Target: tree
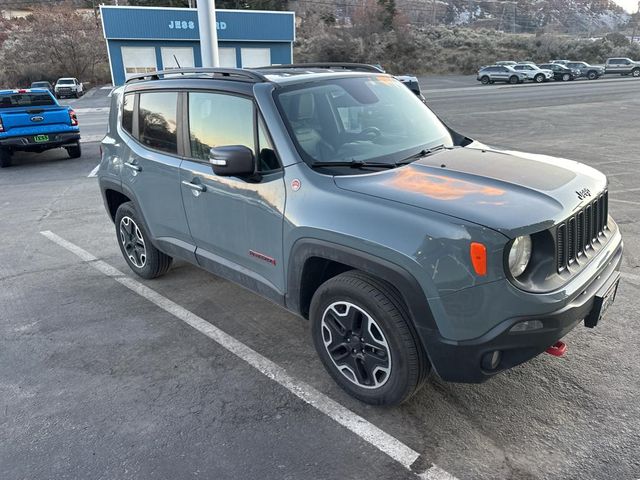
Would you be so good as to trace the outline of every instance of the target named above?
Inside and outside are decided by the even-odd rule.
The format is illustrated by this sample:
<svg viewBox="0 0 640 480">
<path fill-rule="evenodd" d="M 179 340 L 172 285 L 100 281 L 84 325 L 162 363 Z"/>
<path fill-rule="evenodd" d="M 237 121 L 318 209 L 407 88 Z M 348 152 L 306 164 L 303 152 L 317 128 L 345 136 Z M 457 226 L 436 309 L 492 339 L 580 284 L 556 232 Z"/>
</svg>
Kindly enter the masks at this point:
<svg viewBox="0 0 640 480">
<path fill-rule="evenodd" d="M 98 82 L 105 81 L 108 73 L 108 64 L 105 44 L 101 29 L 96 23 L 93 15 L 87 15 L 67 6 L 55 6 L 51 7 L 35 9 L 32 15 L 22 20 L 9 23 L 7 39 L 0 46 L 0 63 L 3 67 L 1 73 L 3 82 L 11 86 L 24 85 L 37 80 L 54 80 L 61 76 L 71 76 L 85 81 Z"/>
</svg>

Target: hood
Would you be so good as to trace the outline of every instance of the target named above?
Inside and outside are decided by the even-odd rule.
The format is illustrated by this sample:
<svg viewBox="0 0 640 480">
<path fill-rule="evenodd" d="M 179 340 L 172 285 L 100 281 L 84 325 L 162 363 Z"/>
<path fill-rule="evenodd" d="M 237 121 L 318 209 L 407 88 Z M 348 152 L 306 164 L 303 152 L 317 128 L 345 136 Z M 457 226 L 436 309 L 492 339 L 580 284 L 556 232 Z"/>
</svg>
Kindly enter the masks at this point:
<svg viewBox="0 0 640 480">
<path fill-rule="evenodd" d="M 606 188 L 607 181 L 605 176 L 593 168 L 577 162 L 548 156 L 515 152 L 476 148 L 472 146 L 441 151 L 405 166 L 368 175 L 336 176 L 334 180 L 339 188 L 409 205 L 444 214 L 485 226 L 498 231 L 512 238 L 523 233 L 532 233 L 549 228 L 570 216 L 575 211 L 593 200 L 595 196 Z"/>
</svg>

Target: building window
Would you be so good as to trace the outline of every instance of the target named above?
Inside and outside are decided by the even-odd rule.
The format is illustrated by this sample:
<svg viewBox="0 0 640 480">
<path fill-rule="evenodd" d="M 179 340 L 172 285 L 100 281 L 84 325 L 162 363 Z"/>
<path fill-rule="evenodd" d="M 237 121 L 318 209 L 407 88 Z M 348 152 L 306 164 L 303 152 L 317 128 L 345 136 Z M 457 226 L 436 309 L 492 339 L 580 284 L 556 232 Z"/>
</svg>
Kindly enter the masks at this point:
<svg viewBox="0 0 640 480">
<path fill-rule="evenodd" d="M 177 153 L 177 92 L 145 92 L 140 94 L 139 103 L 139 138 L 141 143 L 151 148 L 173 154 Z"/>
<path fill-rule="evenodd" d="M 194 52 L 192 47 L 161 47 L 161 55 L 164 70 L 179 68 L 190 68 L 195 66 L 194 59 Z"/>
<path fill-rule="evenodd" d="M 219 55 L 219 61 L 220 67 L 229 68 L 237 68 L 236 52 L 236 48 L 224 47 L 218 49 Z"/>
<path fill-rule="evenodd" d="M 139 73 L 145 73 L 155 71 L 157 67 L 155 52 L 155 47 L 121 47 L 122 59 L 126 76 L 128 76 Z"/>
<path fill-rule="evenodd" d="M 241 52 L 242 68 L 248 68 L 266 66 L 271 65 L 271 50 L 268 48 L 241 48 Z"/>
</svg>

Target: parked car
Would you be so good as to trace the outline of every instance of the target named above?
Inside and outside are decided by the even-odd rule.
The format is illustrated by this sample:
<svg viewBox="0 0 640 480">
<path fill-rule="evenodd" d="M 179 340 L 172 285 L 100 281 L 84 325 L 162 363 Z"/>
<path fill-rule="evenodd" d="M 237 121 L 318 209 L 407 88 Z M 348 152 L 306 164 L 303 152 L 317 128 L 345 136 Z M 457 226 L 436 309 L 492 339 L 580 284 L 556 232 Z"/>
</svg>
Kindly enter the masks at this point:
<svg viewBox="0 0 640 480">
<path fill-rule="evenodd" d="M 570 63 L 570 60 L 556 59 L 557 60 L 552 60 L 548 63 L 551 63 L 565 65 L 568 63 Z"/>
<path fill-rule="evenodd" d="M 519 64 L 512 67 L 517 71 L 525 74 L 527 79 L 533 81 L 537 83 L 542 83 L 550 80 L 554 78 L 554 74 L 552 70 L 542 69 L 537 66 L 533 64 Z"/>
<path fill-rule="evenodd" d="M 539 68 L 552 71 L 554 76 L 554 79 L 558 81 L 569 81 L 579 77 L 581 71 L 577 70 L 574 70 L 561 64 L 555 63 L 549 63 L 545 64 L 540 64 Z"/>
<path fill-rule="evenodd" d="M 84 94 L 83 84 L 75 78 L 60 78 L 56 83 L 54 91 L 57 98 L 69 97 L 73 97 L 78 98 Z"/>
<path fill-rule="evenodd" d="M 166 273 L 176 257 L 243 285 L 308 320 L 316 352 L 332 378 L 352 396 L 371 404 L 398 404 L 419 390 L 432 368 L 446 381 L 482 382 L 553 347 L 583 320 L 588 328 L 597 325 L 615 298 L 623 247 L 619 227 L 608 214 L 607 177 L 591 167 L 563 159 L 497 150 L 452 131 L 418 98 L 389 75 L 357 71 L 302 71 L 293 67 L 267 70 L 184 69 L 138 74 L 112 93 L 110 117 L 98 173 L 99 185 L 122 255 L 134 273 L 148 280 Z"/>
<path fill-rule="evenodd" d="M 606 60 L 605 69 L 605 74 L 612 74 L 631 75 L 634 77 L 640 77 L 640 62 L 632 60 L 628 58 L 610 58 Z"/>
<path fill-rule="evenodd" d="M 495 62 L 495 65 L 504 66 L 512 66 L 517 64 L 517 62 L 513 61 L 499 61 Z"/>
<path fill-rule="evenodd" d="M 605 67 L 591 65 L 585 62 L 569 62 L 564 65 L 574 70 L 579 70 L 580 72 L 579 77 L 587 78 L 590 80 L 594 80 L 599 78 L 604 75 L 605 71 Z"/>
<path fill-rule="evenodd" d="M 60 105 L 49 91 L 43 90 L 17 89 L 19 90 L 0 90 L 0 167 L 8 167 L 11 163 L 13 152 L 20 151 L 42 152 L 50 149 L 64 147 L 71 158 L 81 157 L 80 134 L 77 116 L 71 107 Z"/>
<path fill-rule="evenodd" d="M 527 77 L 526 73 L 517 71 L 512 66 L 500 65 L 495 65 L 493 66 L 489 66 L 483 67 L 478 71 L 477 78 L 483 85 L 492 84 L 496 82 L 504 82 L 512 84 L 516 84 L 524 82 Z"/>
<path fill-rule="evenodd" d="M 32 82 L 31 87 L 31 89 L 45 89 L 52 93 L 54 93 L 54 88 L 52 84 L 50 82 L 46 81 L 38 81 L 36 82 Z"/>
</svg>

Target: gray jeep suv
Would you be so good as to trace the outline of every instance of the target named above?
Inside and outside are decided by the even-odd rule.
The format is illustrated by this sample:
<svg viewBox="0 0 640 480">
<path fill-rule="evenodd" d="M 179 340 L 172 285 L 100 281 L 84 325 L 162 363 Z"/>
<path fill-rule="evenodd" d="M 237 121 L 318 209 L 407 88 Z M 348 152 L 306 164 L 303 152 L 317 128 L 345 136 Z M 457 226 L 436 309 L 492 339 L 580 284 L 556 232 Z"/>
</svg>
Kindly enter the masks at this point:
<svg viewBox="0 0 640 480">
<path fill-rule="evenodd" d="M 391 76 L 375 73 L 313 69 L 293 66 L 277 70 L 188 69 L 142 74 L 114 92 L 107 135 L 104 139 L 98 180 L 108 214 L 114 222 L 117 242 L 132 271 L 147 279 L 166 273 L 174 257 L 185 260 L 248 288 L 309 320 L 314 346 L 329 373 L 341 387 L 360 400 L 374 404 L 399 404 L 417 391 L 432 368 L 446 381 L 479 382 L 543 353 L 578 324 L 595 327 L 615 297 L 623 246 L 619 229 L 608 213 L 607 178 L 600 172 L 574 161 L 490 148 L 452 131 L 412 92 Z"/>
</svg>

